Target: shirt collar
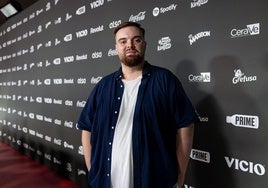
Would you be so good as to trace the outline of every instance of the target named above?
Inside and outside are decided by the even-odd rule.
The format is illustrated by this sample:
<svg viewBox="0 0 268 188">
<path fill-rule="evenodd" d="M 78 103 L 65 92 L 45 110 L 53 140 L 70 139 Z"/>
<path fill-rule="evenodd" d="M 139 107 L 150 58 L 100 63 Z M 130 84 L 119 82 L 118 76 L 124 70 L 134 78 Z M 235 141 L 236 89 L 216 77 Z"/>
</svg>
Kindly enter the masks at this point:
<svg viewBox="0 0 268 188">
<path fill-rule="evenodd" d="M 150 76 L 151 72 L 151 66 L 152 68 L 151 64 L 150 64 L 146 61 L 145 61 L 142 73 L 142 77 L 144 78 Z M 122 71 L 122 67 L 121 66 L 118 70 L 118 71 L 115 72 L 115 76 L 116 80 L 117 80 L 121 79 L 123 75 Z"/>
</svg>

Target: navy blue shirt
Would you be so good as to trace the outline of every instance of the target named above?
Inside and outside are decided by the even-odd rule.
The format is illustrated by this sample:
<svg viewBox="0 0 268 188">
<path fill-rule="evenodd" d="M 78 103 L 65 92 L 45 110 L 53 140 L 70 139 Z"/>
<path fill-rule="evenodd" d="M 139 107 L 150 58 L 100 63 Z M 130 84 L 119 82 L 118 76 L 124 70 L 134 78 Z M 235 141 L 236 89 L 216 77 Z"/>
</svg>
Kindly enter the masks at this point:
<svg viewBox="0 0 268 188">
<path fill-rule="evenodd" d="M 198 117 L 190 101 L 186 95 L 180 82 L 176 76 L 166 69 L 151 65 L 146 62 L 143 69 L 141 82 L 138 93 L 134 114 L 132 135 L 133 151 L 134 177 L 134 188 L 170 188 L 177 182 L 178 172 L 178 165 L 176 155 L 176 135 L 177 129 L 187 126 L 199 120 Z M 121 101 L 124 90 L 124 86 L 122 82 L 122 69 L 119 70 L 102 78 L 98 84 L 94 87 L 80 116 L 78 123 L 79 129 L 86 130 L 91 132 L 91 143 L 92 147 L 91 156 L 91 168 L 88 175 L 89 184 L 94 188 L 110 188 L 110 177 L 112 146 L 115 129 L 119 113 Z"/>
</svg>

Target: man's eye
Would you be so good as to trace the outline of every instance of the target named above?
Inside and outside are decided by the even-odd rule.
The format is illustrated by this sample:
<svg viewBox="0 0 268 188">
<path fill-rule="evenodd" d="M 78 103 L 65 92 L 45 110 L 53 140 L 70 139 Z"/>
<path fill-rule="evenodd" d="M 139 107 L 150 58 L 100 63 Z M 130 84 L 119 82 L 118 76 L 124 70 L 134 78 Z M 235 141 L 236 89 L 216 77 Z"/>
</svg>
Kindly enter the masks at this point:
<svg viewBox="0 0 268 188">
<path fill-rule="evenodd" d="M 134 42 L 137 43 L 141 43 L 142 41 L 142 40 L 138 38 L 139 39 L 135 39 Z"/>
<path fill-rule="evenodd" d="M 119 41 L 120 44 L 125 44 L 127 42 L 125 41 Z"/>
</svg>

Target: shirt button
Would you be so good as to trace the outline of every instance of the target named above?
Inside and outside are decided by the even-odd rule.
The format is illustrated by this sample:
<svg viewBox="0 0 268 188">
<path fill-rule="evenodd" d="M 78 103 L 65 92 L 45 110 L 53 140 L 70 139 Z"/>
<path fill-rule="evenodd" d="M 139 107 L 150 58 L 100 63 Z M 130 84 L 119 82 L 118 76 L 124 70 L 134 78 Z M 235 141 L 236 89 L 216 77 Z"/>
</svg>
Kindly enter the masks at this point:
<svg viewBox="0 0 268 188">
<path fill-rule="evenodd" d="M 110 175 L 108 172 L 107 176 L 109 177 Z"/>
<path fill-rule="evenodd" d="M 109 142 L 109 146 L 110 145 L 113 143 Z"/>
<path fill-rule="evenodd" d="M 113 129 L 114 129 L 114 126 L 110 127 Z"/>
<path fill-rule="evenodd" d="M 110 161 L 110 158 L 106 159 L 109 161 Z"/>
<path fill-rule="evenodd" d="M 118 100 L 120 100 L 120 97 L 118 97 Z"/>
<path fill-rule="evenodd" d="M 116 114 L 117 114 L 117 111 L 113 112 Z"/>
<path fill-rule="evenodd" d="M 120 85 L 121 89 L 123 86 L 124 85 Z"/>
</svg>

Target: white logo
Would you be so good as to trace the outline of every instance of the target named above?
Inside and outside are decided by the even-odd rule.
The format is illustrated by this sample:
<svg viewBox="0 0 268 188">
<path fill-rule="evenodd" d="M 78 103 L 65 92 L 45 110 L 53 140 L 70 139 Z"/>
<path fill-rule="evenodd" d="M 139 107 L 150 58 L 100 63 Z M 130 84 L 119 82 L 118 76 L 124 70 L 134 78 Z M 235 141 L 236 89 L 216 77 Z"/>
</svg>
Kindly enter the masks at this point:
<svg viewBox="0 0 268 188">
<path fill-rule="evenodd" d="M 76 15 L 80 15 L 85 13 L 86 11 L 86 7 L 84 6 L 81 7 L 76 10 Z"/>
<path fill-rule="evenodd" d="M 230 35 L 231 33 L 231 38 L 243 37 L 247 36 L 256 35 L 260 34 L 260 23 L 254 23 L 256 24 L 251 24 L 247 25 L 247 28 L 241 29 L 232 29 Z"/>
<path fill-rule="evenodd" d="M 265 174 L 265 167 L 261 164 L 255 164 L 252 162 L 248 162 L 250 161 L 236 159 L 234 158 L 224 157 L 226 161 L 227 165 L 229 168 L 233 167 L 237 170 L 242 170 L 240 171 L 247 172 L 253 174 L 253 173 L 257 175 L 261 176 Z"/>
<path fill-rule="evenodd" d="M 95 59 L 103 57 L 102 56 L 102 52 L 95 52 L 93 53 L 92 54 L 92 58 Z"/>
<path fill-rule="evenodd" d="M 237 84 L 239 82 L 250 82 L 255 81 L 257 80 L 257 76 L 250 76 L 248 77 L 244 75 L 240 69 L 236 69 L 238 70 L 234 70 L 235 76 L 232 80 L 233 84 Z"/>
<path fill-rule="evenodd" d="M 91 9 L 92 9 L 102 6 L 104 4 L 104 0 L 97 0 L 89 4 L 91 5 Z"/>
<path fill-rule="evenodd" d="M 88 31 L 89 30 L 86 29 L 76 32 L 77 39 L 78 38 L 84 37 L 88 35 Z"/>
<path fill-rule="evenodd" d="M 235 126 L 240 127 L 251 128 L 258 129 L 259 125 L 259 118 L 258 116 L 244 115 L 234 114 L 236 115 L 228 116 L 226 118 L 226 122 L 229 123 L 233 124 Z"/>
<path fill-rule="evenodd" d="M 144 12 L 141 12 L 136 15 L 131 15 L 129 19 L 129 21 L 136 22 L 141 21 L 145 19 L 145 15 L 146 11 L 142 11 Z"/>
<path fill-rule="evenodd" d="M 157 7 L 154 8 L 152 14 L 153 12 L 153 16 L 158 16 L 160 12 L 160 9 Z"/>
<path fill-rule="evenodd" d="M 110 29 L 115 28 L 121 24 L 121 20 L 116 20 L 118 21 L 112 21 L 109 25 L 109 27 Z"/>
<path fill-rule="evenodd" d="M 209 82 L 211 81 L 210 72 L 202 72 L 204 73 L 200 73 L 200 75 L 196 75 L 190 74 L 188 77 L 189 81 L 192 82 Z"/>
<path fill-rule="evenodd" d="M 193 2 L 191 2 L 191 8 L 199 7 L 207 3 L 209 1 L 207 0 L 193 0 Z"/>
<path fill-rule="evenodd" d="M 97 78 L 93 77 L 91 79 L 91 84 L 96 84 L 103 78 L 99 76 L 100 77 L 95 77 Z"/>
<path fill-rule="evenodd" d="M 190 155 L 191 158 L 195 160 L 197 160 L 203 162 L 210 163 L 210 153 L 208 152 L 195 149 L 192 149 Z"/>
<path fill-rule="evenodd" d="M 191 45 L 197 41 L 199 39 L 205 37 L 209 37 L 210 35 L 210 31 L 202 31 L 204 32 L 200 32 L 194 35 L 191 34 L 188 36 L 190 44 Z"/>
<path fill-rule="evenodd" d="M 64 39 L 65 42 L 68 42 L 72 40 L 72 34 L 69 34 L 65 36 Z"/>
<path fill-rule="evenodd" d="M 157 50 L 160 51 L 162 50 L 163 51 L 171 48 L 172 44 L 171 46 L 171 40 L 169 36 L 167 37 L 162 37 L 158 42 Z"/>
<path fill-rule="evenodd" d="M 90 34 L 97 33 L 95 32 L 100 32 L 104 30 L 104 26 L 102 25 L 100 26 L 99 26 L 95 28 L 90 28 Z"/>
<path fill-rule="evenodd" d="M 173 4 L 169 5 L 170 6 L 163 8 L 162 6 L 160 9 L 157 7 L 156 6 L 153 10 L 153 16 L 158 16 L 160 12 L 162 14 L 168 12 L 169 11 L 176 10 L 177 4 Z"/>
<path fill-rule="evenodd" d="M 114 49 L 109 49 L 108 54 L 108 56 L 114 56 L 118 55 L 117 51 Z"/>
</svg>

